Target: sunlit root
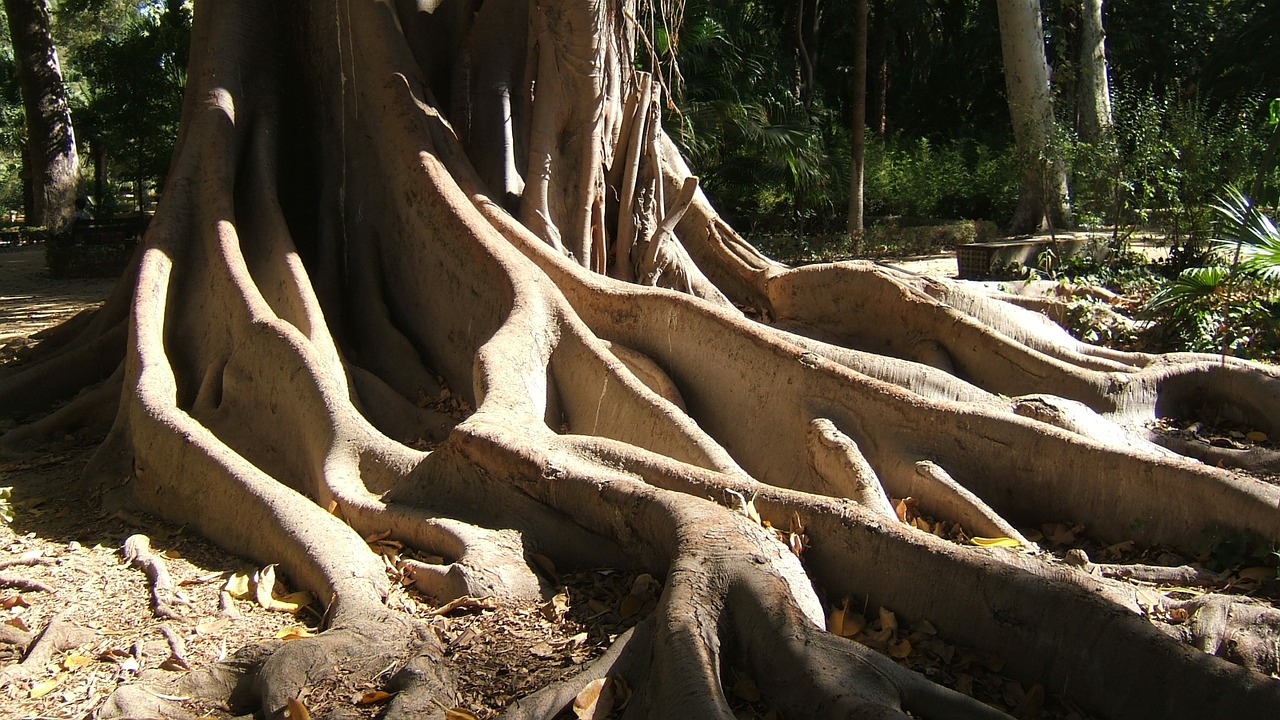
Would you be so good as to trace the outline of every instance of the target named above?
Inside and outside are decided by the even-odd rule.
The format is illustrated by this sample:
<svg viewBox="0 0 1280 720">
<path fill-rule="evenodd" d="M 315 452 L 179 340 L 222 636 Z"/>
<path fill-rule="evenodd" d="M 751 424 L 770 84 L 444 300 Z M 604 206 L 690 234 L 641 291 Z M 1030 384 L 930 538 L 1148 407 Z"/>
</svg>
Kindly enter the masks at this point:
<svg viewBox="0 0 1280 720">
<path fill-rule="evenodd" d="M 6 686 L 13 682 L 32 679 L 44 671 L 45 665 L 54 659 L 57 653 L 72 649 L 94 640 L 95 635 L 92 631 L 76 626 L 65 620 L 62 613 L 53 617 L 45 626 L 26 646 L 26 653 L 19 663 L 0 669 L 0 687 Z"/>
<path fill-rule="evenodd" d="M 895 518 L 895 512 L 878 477 L 852 439 L 840 432 L 830 420 L 819 418 L 810 423 L 809 444 L 809 459 L 813 466 L 815 475 L 827 483 L 824 494 L 837 497 L 845 496 L 888 518 Z"/>
<path fill-rule="evenodd" d="M 149 537 L 136 533 L 125 540 L 121 552 L 126 562 L 143 572 L 148 577 L 152 602 L 152 612 L 157 618 L 176 619 L 181 617 L 175 606 L 189 604 L 176 593 L 176 589 L 162 557 L 151 550 Z"/>
<path fill-rule="evenodd" d="M 1178 623 L 1163 626 L 1167 632 L 1210 654 L 1219 656 L 1274 677 L 1280 672 L 1280 612 L 1271 607 L 1228 596 L 1208 595 L 1181 602 L 1171 601 L 1163 603 L 1162 614 Z"/>
<path fill-rule="evenodd" d="M 896 496 L 916 498 L 922 511 L 929 515 L 959 523 L 972 536 L 995 538 L 1012 538 L 1025 546 L 1031 544 L 1012 525 L 966 488 L 955 481 L 941 466 L 929 461 L 920 461 L 915 464 L 916 473 L 911 481 L 899 481 L 888 489 Z"/>
</svg>

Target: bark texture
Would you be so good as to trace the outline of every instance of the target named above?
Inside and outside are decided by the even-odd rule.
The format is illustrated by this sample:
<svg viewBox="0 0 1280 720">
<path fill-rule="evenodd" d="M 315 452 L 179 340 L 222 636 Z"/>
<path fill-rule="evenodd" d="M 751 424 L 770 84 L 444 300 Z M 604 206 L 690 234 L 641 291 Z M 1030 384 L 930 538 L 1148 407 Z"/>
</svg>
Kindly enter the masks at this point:
<svg viewBox="0 0 1280 720">
<path fill-rule="evenodd" d="M 1080 88 L 1078 96 L 1078 125 L 1081 138 L 1088 142 L 1098 142 L 1113 125 L 1108 64 L 1105 51 L 1104 12 L 1104 0 L 1081 0 L 1080 56 L 1079 60 Z"/>
<path fill-rule="evenodd" d="M 633 68 L 636 9 L 626 2 L 280 2 L 225 0 L 198 5 L 182 134 L 164 195 L 135 269 L 103 309 L 52 331 L 23 364 L 0 369 L 0 405 L 32 419 L 0 438 L 7 451 L 106 419 L 113 424 L 87 475 L 111 482 L 119 499 L 193 528 L 234 552 L 278 567 L 328 608 L 319 636 L 244 650 L 223 667 L 186 675 L 161 691 L 145 686 L 119 692 L 102 716 L 181 717 L 183 707 L 163 697 L 214 696 L 272 717 L 328 673 L 370 678 L 396 666 L 387 718 L 431 716 L 455 703 L 450 671 L 435 636 L 385 601 L 395 591 L 381 558 L 361 539 L 376 534 L 441 559 L 408 570 L 441 604 L 463 595 L 520 600 L 543 592 L 529 558 L 544 555 L 561 568 L 604 566 L 644 569 L 664 583 L 655 612 L 584 673 L 522 699 L 504 718 L 554 718 L 588 682 L 609 674 L 634 689 L 625 717 L 732 718 L 724 672 L 744 670 L 783 717 L 997 718 L 1003 715 L 828 632 L 823 598 L 853 597 L 935 625 L 948 640 L 1000 655 L 1017 678 L 1066 696 L 1099 717 L 1265 717 L 1279 709 L 1273 609 L 1218 596 L 1174 609 L 1189 622 L 1170 626 L 1120 582 L 1022 552 L 956 544 L 898 521 L 889 498 L 916 497 L 922 510 L 1025 543 L 1017 528 L 1070 519 L 1095 535 L 1193 550 L 1209 528 L 1280 542 L 1279 488 L 1157 448 L 1141 436 L 1141 422 L 1163 415 L 1223 412 L 1268 433 L 1280 434 L 1280 375 L 1272 368 L 1218 357 L 1119 353 L 1077 342 L 1039 316 L 957 286 L 862 262 L 789 269 L 760 255 L 718 216 L 661 127 L 659 85 Z M 460 419 L 427 407 L 446 390 L 475 410 Z M 809 540 L 802 557 L 775 529 L 802 525 Z"/>
<path fill-rule="evenodd" d="M 1016 145 L 1023 171 L 1019 194 L 1019 201 L 1010 224 L 1010 232 L 1015 234 L 1028 233 L 1047 228 L 1067 229 L 1072 222 L 1065 166 L 1053 148 L 1055 126 L 1048 65 L 1045 52 L 1040 0 L 999 0 L 997 4 L 1007 93 Z"/>
<path fill-rule="evenodd" d="M 4 0 L 23 102 L 27 133 L 26 160 L 33 195 L 32 216 L 25 219 L 28 224 L 59 229 L 71 221 L 79 177 L 79 163 L 61 70 L 50 30 L 50 19 L 45 0 Z"/>
</svg>

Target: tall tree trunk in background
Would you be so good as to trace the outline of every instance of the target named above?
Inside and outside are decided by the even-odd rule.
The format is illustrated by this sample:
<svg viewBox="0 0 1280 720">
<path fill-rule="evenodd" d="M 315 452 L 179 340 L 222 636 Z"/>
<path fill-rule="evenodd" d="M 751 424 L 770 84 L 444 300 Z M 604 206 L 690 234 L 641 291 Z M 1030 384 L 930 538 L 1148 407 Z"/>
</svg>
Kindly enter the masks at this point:
<svg viewBox="0 0 1280 720">
<path fill-rule="evenodd" d="M 78 158 L 58 58 L 51 38 L 49 14 L 44 0 L 5 0 L 26 119 L 28 160 L 33 190 L 33 203 L 27 224 L 60 228 L 70 221 L 74 208 L 79 172 Z"/>
<path fill-rule="evenodd" d="M 875 46 L 876 78 L 877 76 L 876 92 L 875 133 L 883 139 L 887 131 L 888 52 L 887 8 L 882 0 L 876 4 L 876 10 L 873 16 L 875 27 L 873 35 Z"/>
<path fill-rule="evenodd" d="M 1033 232 L 1045 227 L 1062 228 L 1071 225 L 1069 200 L 1065 167 L 1051 146 L 1054 129 L 1054 119 L 1039 0 L 998 0 L 998 11 L 1006 84 L 1017 151 L 1024 166 L 1017 208 L 1008 230 L 1015 234 Z"/>
<path fill-rule="evenodd" d="M 852 119 L 850 193 L 848 220 L 848 229 L 851 234 L 862 232 L 864 226 L 864 165 L 866 122 L 867 76 L 867 34 L 868 0 L 855 0 L 854 19 L 855 46 L 852 85 Z"/>
<path fill-rule="evenodd" d="M 818 35 L 821 19 L 820 12 L 821 0 L 802 0 L 797 5 L 795 29 L 797 52 L 800 64 L 800 84 L 798 97 L 807 105 L 811 102 L 815 85 L 815 78 L 818 50 Z"/>
<path fill-rule="evenodd" d="M 1079 60 L 1080 80 L 1077 96 L 1079 132 L 1082 140 L 1096 143 L 1113 123 L 1109 83 L 1109 72 L 1105 52 L 1103 16 L 1103 0 L 1081 0 L 1080 56 Z"/>
</svg>

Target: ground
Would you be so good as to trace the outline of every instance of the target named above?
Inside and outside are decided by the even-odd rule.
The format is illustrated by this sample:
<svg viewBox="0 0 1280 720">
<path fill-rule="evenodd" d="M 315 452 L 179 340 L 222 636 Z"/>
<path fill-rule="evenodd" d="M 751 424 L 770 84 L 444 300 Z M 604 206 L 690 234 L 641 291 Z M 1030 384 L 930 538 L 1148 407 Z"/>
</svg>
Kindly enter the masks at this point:
<svg viewBox="0 0 1280 720">
<path fill-rule="evenodd" d="M 29 458 L 0 461 L 0 632 L 40 646 L 39 633 L 52 625 L 69 630 L 64 642 L 43 644 L 51 654 L 26 658 L 18 645 L 0 643 L 0 691 L 11 717 L 82 718 L 97 709 L 117 687 L 145 674 L 196 672 L 261 643 L 287 642 L 317 629 L 320 609 L 263 599 L 234 586 L 263 572 L 180 528 L 153 518 L 103 507 L 99 493 L 79 491 L 78 478 L 97 438 L 68 436 L 61 445 Z M 647 614 L 662 586 L 653 578 L 603 569 L 564 577 L 546 566 L 542 573 L 559 594 L 543 603 L 500 607 L 484 599 L 441 609 L 406 588 L 391 597 L 398 606 L 427 621 L 444 642 L 458 672 L 460 709 L 488 719 L 512 700 L 581 667 Z M 1022 717 L 1084 718 L 1076 708 L 1002 676 L 1000 659 L 956 648 L 938 639 L 927 621 L 900 628 L 891 612 L 863 618 L 857 600 L 828 599 L 832 630 L 861 641 L 944 683 Z M 0 345 L 23 344 L 28 336 L 103 300 L 113 284 L 104 280 L 62 280 L 49 277 L 37 247 L 0 253 Z M 1081 547 L 1070 524 L 1048 524 L 1035 532 L 1047 562 L 1095 562 L 1120 560 L 1176 566 L 1183 558 L 1160 558 L 1160 548 L 1145 548 L 1137 558 L 1130 542 L 1108 547 Z M 386 697 L 376 685 L 352 686 L 338 682 L 310 689 L 301 699 L 314 715 L 375 716 Z M 155 612 L 148 576 L 122 558 L 126 539 L 145 532 L 176 589 L 166 612 Z M 751 678 L 730 668 L 725 673 L 741 718 L 777 718 L 760 700 Z M 1280 597 L 1275 581 L 1250 577 L 1246 567 L 1228 581 L 1252 595 Z M 940 275 L 954 274 L 954 259 L 935 256 L 903 264 L 906 269 Z M 405 550 L 393 542 L 372 536 L 366 540 L 384 555 L 394 580 Z M 949 529 L 915 516 L 908 502 L 897 509 L 904 520 L 944 535 Z M 237 709 L 192 706 L 195 716 L 231 717 Z M 286 577 L 273 597 L 287 596 Z"/>
</svg>

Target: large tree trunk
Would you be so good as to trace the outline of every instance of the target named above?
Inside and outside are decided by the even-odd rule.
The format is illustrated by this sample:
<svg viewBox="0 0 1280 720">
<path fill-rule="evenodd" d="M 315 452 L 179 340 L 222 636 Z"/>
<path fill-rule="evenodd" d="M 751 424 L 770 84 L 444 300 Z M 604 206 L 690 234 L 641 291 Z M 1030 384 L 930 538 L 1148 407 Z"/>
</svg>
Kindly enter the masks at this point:
<svg viewBox="0 0 1280 720">
<path fill-rule="evenodd" d="M 57 229 L 69 223 L 73 213 L 79 177 L 79 162 L 60 68 L 50 31 L 50 17 L 44 0 L 5 0 L 25 114 L 27 134 L 27 156 L 33 193 L 32 213 L 25 219 L 29 225 L 42 225 Z"/>
<path fill-rule="evenodd" d="M 275 716 L 306 687 L 325 682 L 381 683 L 398 693 L 382 717 L 422 717 L 456 704 L 450 669 L 436 636 L 400 607 L 406 602 L 363 537 L 389 537 L 436 559 L 399 567 L 440 604 L 466 594 L 516 602 L 544 592 L 530 558 L 545 555 L 559 568 L 609 566 L 648 571 L 664 584 L 656 609 L 597 663 L 510 706 L 502 718 L 555 718 L 588 682 L 607 675 L 634 689 L 625 717 L 731 718 L 729 669 L 754 677 L 766 703 L 785 717 L 1006 717 L 831 632 L 822 598 L 849 598 L 933 624 L 944 638 L 1005 658 L 1007 671 L 1104 717 L 1266 717 L 1280 710 L 1275 609 L 1211 594 L 1190 603 L 1147 593 L 1037 554 L 954 543 L 898 521 L 889 500 L 912 496 L 927 513 L 1035 550 L 1016 528 L 1071 520 L 1098 538 L 1165 545 L 1192 554 L 1207 528 L 1280 542 L 1280 488 L 1159 449 L 1141 437 L 1141 422 L 1166 414 L 1225 413 L 1268 433 L 1280 433 L 1280 372 L 1217 356 L 1121 354 L 1077 342 L 1036 316 L 954 286 L 862 262 L 791 269 L 764 258 L 720 220 L 660 126 L 658 87 L 633 67 L 632 6 L 564 0 L 418 3 L 225 0 L 198 5 L 184 120 L 170 178 L 135 271 L 100 312 L 53 330 L 21 366 L 0 368 L 0 407 L 31 420 L 0 437 L 7 450 L 107 419 L 112 428 L 86 474 L 114 489 L 114 497 L 195 529 L 232 551 L 279 567 L 323 601 L 324 633 L 239 655 L 225 666 L 119 692 L 101 716 L 180 717 L 178 698 L 254 697 L 260 715 Z M 475 411 L 461 418 L 425 407 L 446 389 Z"/>
<path fill-rule="evenodd" d="M 1077 95 L 1079 132 L 1082 139 L 1088 142 L 1098 142 L 1113 125 L 1108 66 L 1105 51 L 1103 13 L 1103 0 L 1081 0 L 1081 22 L 1079 67 L 1080 81 Z"/>
<path fill-rule="evenodd" d="M 999 0 L 998 7 L 1001 43 L 1010 112 L 1022 176 L 1018 203 L 1008 229 L 1014 234 L 1030 233 L 1045 228 L 1067 228 L 1072 223 L 1065 166 L 1054 144 L 1055 125 L 1039 0 Z"/>
</svg>

